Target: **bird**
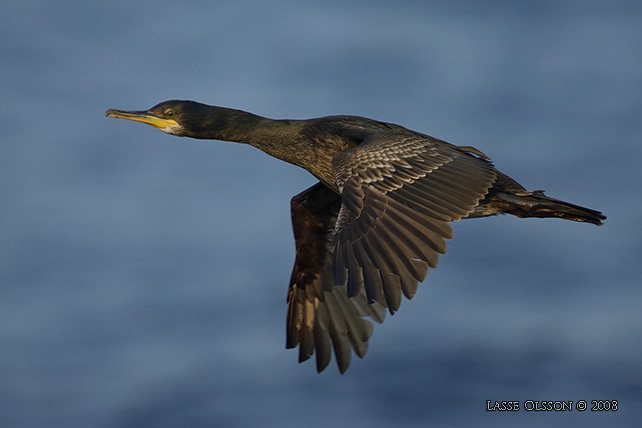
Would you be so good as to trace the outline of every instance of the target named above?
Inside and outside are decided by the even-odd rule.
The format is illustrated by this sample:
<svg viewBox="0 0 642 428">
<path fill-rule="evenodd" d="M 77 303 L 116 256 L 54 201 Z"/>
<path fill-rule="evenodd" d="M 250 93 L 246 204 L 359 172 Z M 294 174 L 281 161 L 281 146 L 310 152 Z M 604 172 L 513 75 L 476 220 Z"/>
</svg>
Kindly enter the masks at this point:
<svg viewBox="0 0 642 428">
<path fill-rule="evenodd" d="M 328 366 L 333 352 L 341 375 L 350 367 L 352 353 L 363 359 L 376 323 L 383 322 L 387 311 L 392 315 L 400 308 L 403 296 L 411 300 L 429 270 L 437 267 L 438 257 L 446 252 L 446 241 L 452 238 L 451 222 L 463 219 L 509 214 L 519 217 L 550 217 L 601 225 L 606 218 L 601 212 L 546 196 L 542 190 L 528 191 L 516 181 L 496 169 L 488 156 L 472 146 L 458 146 L 399 125 L 358 116 L 338 115 L 303 120 L 289 119 L 271 119 L 244 111 L 184 100 L 168 100 L 142 111 L 108 109 L 105 116 L 143 122 L 175 136 L 249 144 L 276 158 L 306 169 L 320 181 L 291 199 L 291 213 L 296 253 L 287 295 L 286 348 L 299 348 L 298 359 L 300 363 L 316 355 L 316 369 L 321 372 Z"/>
</svg>

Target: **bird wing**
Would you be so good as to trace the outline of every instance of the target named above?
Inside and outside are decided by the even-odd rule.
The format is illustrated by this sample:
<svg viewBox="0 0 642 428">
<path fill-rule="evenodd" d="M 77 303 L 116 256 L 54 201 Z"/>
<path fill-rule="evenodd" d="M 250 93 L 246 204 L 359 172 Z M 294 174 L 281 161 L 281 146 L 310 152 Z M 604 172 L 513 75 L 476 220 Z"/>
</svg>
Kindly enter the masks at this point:
<svg viewBox="0 0 642 428">
<path fill-rule="evenodd" d="M 364 292 L 348 299 L 346 286 L 334 286 L 332 259 L 334 248 L 334 227 L 341 204 L 341 197 L 323 184 L 319 183 L 293 198 L 291 203 L 292 219 L 296 248 L 296 257 L 287 298 L 289 304 L 287 318 L 287 348 L 299 347 L 299 363 L 308 359 L 316 352 L 317 371 L 321 371 L 328 365 L 333 347 L 339 368 L 342 373 L 349 367 L 352 348 L 359 357 L 364 357 L 367 350 L 368 340 L 373 330 L 372 323 L 363 318 L 367 316 L 378 322 L 382 322 L 385 316 L 385 309 L 379 304 L 369 305 Z"/>
<path fill-rule="evenodd" d="M 424 135 L 398 131 L 374 131 L 354 130 L 355 136 L 364 140 L 361 144 L 336 156 L 332 161 L 342 203 L 336 224 L 336 245 L 334 257 L 335 283 L 346 284 L 350 296 L 360 295 L 365 290 L 369 302 L 379 302 L 393 313 L 400 307 L 402 292 L 409 300 L 416 291 L 419 282 L 424 281 L 428 268 L 436 267 L 439 255 L 446 251 L 445 239 L 452 239 L 451 221 L 458 220 L 469 214 L 486 194 L 496 178 L 496 172 L 491 163 L 469 149 L 457 147 Z"/>
</svg>

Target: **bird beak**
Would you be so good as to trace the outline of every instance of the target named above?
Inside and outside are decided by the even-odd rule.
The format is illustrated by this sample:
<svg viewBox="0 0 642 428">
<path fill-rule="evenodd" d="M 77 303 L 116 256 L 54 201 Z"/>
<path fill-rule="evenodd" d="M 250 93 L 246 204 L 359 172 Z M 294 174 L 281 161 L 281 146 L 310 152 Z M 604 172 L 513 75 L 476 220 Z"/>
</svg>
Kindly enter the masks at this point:
<svg viewBox="0 0 642 428">
<path fill-rule="evenodd" d="M 172 119 L 160 118 L 151 114 L 149 111 L 127 111 L 112 109 L 106 110 L 106 117 L 126 119 L 145 123 L 153 126 L 165 132 L 171 129 L 179 126 L 178 122 Z"/>
</svg>

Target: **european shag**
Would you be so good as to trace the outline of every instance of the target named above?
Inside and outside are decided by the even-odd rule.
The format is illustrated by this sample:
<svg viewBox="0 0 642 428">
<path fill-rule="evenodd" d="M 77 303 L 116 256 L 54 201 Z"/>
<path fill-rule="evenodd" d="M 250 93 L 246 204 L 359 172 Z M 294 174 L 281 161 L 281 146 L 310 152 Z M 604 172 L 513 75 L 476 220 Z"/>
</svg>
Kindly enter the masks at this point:
<svg viewBox="0 0 642 428">
<path fill-rule="evenodd" d="M 355 116 L 332 116 L 303 120 L 273 120 L 243 111 L 172 99 L 144 111 L 107 110 L 106 116 L 148 123 L 169 134 L 194 138 L 230 141 L 249 144 L 277 158 L 306 169 L 321 181 L 291 199 L 291 208 L 296 254 L 287 297 L 287 348 L 299 347 L 299 362 L 307 360 L 316 352 L 317 371 L 322 371 L 329 363 L 333 348 L 341 374 L 349 367 L 352 349 L 361 358 L 366 352 L 373 325 L 366 318 L 382 323 L 387 308 L 392 315 L 400 306 L 403 295 L 410 300 L 430 269 L 437 266 L 438 255 L 446 252 L 446 240 L 452 237 L 450 221 L 507 213 L 520 217 L 553 217 L 601 225 L 606 217 L 600 212 L 548 197 L 541 191 L 528 191 L 514 180 L 495 169 L 488 157 L 473 147 L 457 146 L 398 125 Z"/>
</svg>

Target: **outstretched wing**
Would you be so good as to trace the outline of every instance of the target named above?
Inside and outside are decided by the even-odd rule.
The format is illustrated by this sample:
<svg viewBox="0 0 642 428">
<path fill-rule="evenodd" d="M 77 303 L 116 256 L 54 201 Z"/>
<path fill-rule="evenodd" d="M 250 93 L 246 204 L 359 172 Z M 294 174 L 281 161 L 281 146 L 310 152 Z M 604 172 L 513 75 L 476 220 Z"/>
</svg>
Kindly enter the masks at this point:
<svg viewBox="0 0 642 428">
<path fill-rule="evenodd" d="M 287 337 L 286 348 L 293 348 L 299 345 L 299 362 L 307 360 L 316 352 L 317 371 L 321 371 L 328 365 L 333 347 L 341 374 L 349 367 L 352 348 L 359 357 L 364 357 L 367 350 L 368 340 L 372 333 L 373 325 L 363 317 L 369 317 L 378 322 L 383 322 L 386 310 L 379 304 L 369 305 L 363 292 L 350 299 L 345 286 L 334 286 L 332 259 L 334 248 L 334 229 L 341 202 L 340 196 L 322 184 L 318 183 L 292 199 L 291 206 L 296 249 L 296 258 L 288 292 Z"/>
<path fill-rule="evenodd" d="M 365 292 L 369 301 L 386 305 L 392 314 L 400 307 L 402 293 L 410 300 L 416 291 L 419 282 L 423 281 L 429 268 L 437 267 L 438 256 L 446 251 L 445 240 L 452 238 L 451 221 L 458 220 L 469 214 L 486 194 L 496 178 L 496 172 L 490 162 L 482 158 L 482 154 L 422 135 L 396 131 L 354 131 L 363 141 L 360 145 L 338 155 L 332 160 L 342 203 L 336 224 L 335 279 L 336 284 L 347 284 L 348 294 L 353 297 Z"/>
</svg>

